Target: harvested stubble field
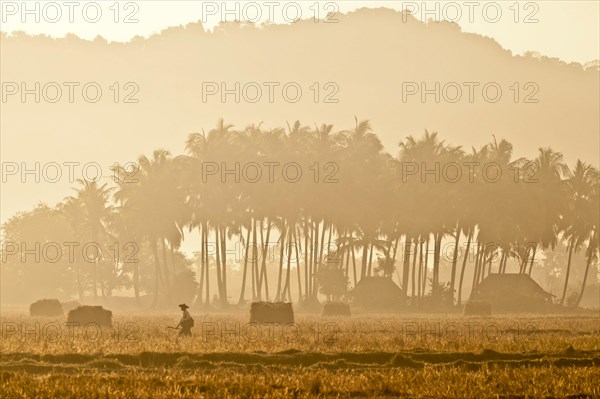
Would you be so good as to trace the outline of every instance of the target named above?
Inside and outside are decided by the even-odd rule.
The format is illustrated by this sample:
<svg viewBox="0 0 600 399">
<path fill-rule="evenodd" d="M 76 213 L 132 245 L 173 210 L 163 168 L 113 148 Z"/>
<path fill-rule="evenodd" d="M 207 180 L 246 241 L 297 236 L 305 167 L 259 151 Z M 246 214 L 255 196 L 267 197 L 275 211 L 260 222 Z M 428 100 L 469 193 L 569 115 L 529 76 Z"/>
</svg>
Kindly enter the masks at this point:
<svg viewBox="0 0 600 399">
<path fill-rule="evenodd" d="M 247 315 L 194 314 L 196 322 L 193 338 L 177 339 L 177 332 L 165 328 L 176 323 L 176 314 L 144 316 L 115 313 L 112 329 L 65 325 L 65 319 L 45 319 L 4 312 L 2 318 L 2 335 L 0 359 L 2 394 L 8 398 L 51 397 L 75 398 L 88 397 L 146 398 L 221 397 L 359 397 L 384 396 L 434 397 L 488 397 L 522 395 L 531 397 L 600 396 L 600 323 L 598 317 L 527 315 L 480 318 L 426 315 L 405 317 L 390 315 L 360 315 L 347 319 L 297 315 L 296 324 L 290 326 L 249 325 Z"/>
</svg>

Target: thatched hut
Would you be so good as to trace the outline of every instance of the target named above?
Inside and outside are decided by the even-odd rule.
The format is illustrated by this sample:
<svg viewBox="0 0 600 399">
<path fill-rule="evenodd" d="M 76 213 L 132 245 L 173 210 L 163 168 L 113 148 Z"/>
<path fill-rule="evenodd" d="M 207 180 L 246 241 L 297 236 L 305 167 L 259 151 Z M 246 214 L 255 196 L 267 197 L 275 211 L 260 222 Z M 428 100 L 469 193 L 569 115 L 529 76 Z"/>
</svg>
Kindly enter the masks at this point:
<svg viewBox="0 0 600 399">
<path fill-rule="evenodd" d="M 403 293 L 400 287 L 393 282 L 391 278 L 378 276 L 369 276 L 361 279 L 350 293 L 352 304 L 367 310 L 389 310 L 398 307 L 402 302 Z"/>
<path fill-rule="evenodd" d="M 524 274 L 490 274 L 477 286 L 471 295 L 470 301 L 487 302 L 490 304 L 494 312 L 538 312 L 547 310 L 552 303 L 552 299 L 553 295 L 547 292 L 528 275 Z"/>
</svg>

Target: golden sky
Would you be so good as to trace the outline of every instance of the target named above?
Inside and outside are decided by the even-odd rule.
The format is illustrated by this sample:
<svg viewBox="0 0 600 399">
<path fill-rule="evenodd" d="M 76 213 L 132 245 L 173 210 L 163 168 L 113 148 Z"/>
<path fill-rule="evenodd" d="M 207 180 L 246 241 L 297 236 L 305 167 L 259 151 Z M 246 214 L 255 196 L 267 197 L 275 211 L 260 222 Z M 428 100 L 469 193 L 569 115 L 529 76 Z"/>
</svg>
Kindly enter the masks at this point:
<svg viewBox="0 0 600 399">
<path fill-rule="evenodd" d="M 210 42 L 192 48 L 178 37 L 157 37 L 138 52 L 135 42 L 124 51 L 97 43 L 65 50 L 69 43 L 53 43 L 45 40 L 5 42 L 1 64 L 4 81 L 136 81 L 140 88 L 138 104 L 87 104 L 80 100 L 74 104 L 22 104 L 12 101 L 1 106 L 2 162 L 97 161 L 106 169 L 117 161 L 128 162 L 161 147 L 180 155 L 187 133 L 212 127 L 220 116 L 239 127 L 262 120 L 272 128 L 297 119 L 309 124 L 314 121 L 332 123 L 339 129 L 351 127 L 355 115 L 371 120 L 387 151 L 396 155 L 398 141 L 410 134 L 418 134 L 426 128 L 438 131 L 451 143 L 476 147 L 488 143 L 494 134 L 515 144 L 515 157 L 534 156 L 539 146 L 548 145 L 563 153 L 570 166 L 577 158 L 598 165 L 598 75 L 547 61 L 538 67 L 531 60 L 524 63 L 498 51 L 493 42 L 461 34 L 446 23 L 427 29 L 440 47 L 423 48 L 432 44 L 429 36 L 416 37 L 418 30 L 408 29 L 386 12 L 370 11 L 359 16 L 366 32 L 347 31 L 342 24 L 323 30 L 327 11 L 346 13 L 368 6 L 411 10 L 417 19 L 456 19 L 462 30 L 488 36 L 515 54 L 533 51 L 569 62 L 586 63 L 600 58 L 599 1 L 486 1 L 426 2 L 419 1 L 271 2 L 228 2 L 227 15 L 223 16 L 222 2 L 163 1 L 77 2 L 71 23 L 64 2 L 28 2 L 25 13 L 20 1 L 0 1 L 0 27 L 3 32 L 20 31 L 62 37 L 69 32 L 90 40 L 100 35 L 111 41 L 128 41 L 137 35 L 146 37 L 170 27 L 205 20 L 210 29 L 221 20 L 251 19 L 258 8 L 264 21 L 272 10 L 274 23 L 283 23 L 298 10 L 304 20 L 319 15 L 320 23 L 301 23 L 288 30 L 278 30 L 266 39 L 245 31 L 238 38 L 234 30 L 214 38 L 225 51 L 214 62 L 195 48 L 210 48 Z M 540 104 L 532 104 L 464 104 L 460 107 L 431 104 L 399 103 L 399 78 L 443 80 L 450 71 L 456 79 L 489 81 L 502 78 L 508 82 L 538 81 Z M 198 80 L 209 79 L 273 80 L 336 81 L 340 86 L 340 104 L 262 104 L 200 103 Z M 59 184 L 20 184 L 14 179 L 3 187 L 0 221 L 41 201 L 56 203 L 70 193 L 70 182 L 62 180 Z M 355 63 L 339 70 L 337 61 L 358 50 L 384 61 L 375 65 L 377 73 L 370 73 L 373 66 Z M 251 67 L 237 68 L 238 60 L 270 53 L 279 45 L 275 63 L 267 67 L 259 62 Z M 288 64 L 298 53 L 327 55 L 329 64 L 315 65 Z M 171 62 L 153 43 L 166 42 L 178 61 Z M 199 34 L 191 31 L 174 33 L 186 37 L 196 46 Z M 322 43 L 323 34 L 336 35 L 337 44 Z M 89 4 L 100 6 L 99 22 L 92 22 L 95 8 Z M 306 41 L 295 48 L 287 44 L 300 38 Z M 463 64 L 450 62 L 468 52 Z M 447 62 L 439 69 L 438 57 L 444 56 Z M 404 62 L 402 51 L 411 56 L 411 62 Z M 390 52 L 389 42 L 401 50 Z M 41 56 L 47 57 L 45 64 L 38 63 Z M 37 149 L 30 148 L 33 141 L 39 144 Z M 57 23 L 50 22 L 60 11 Z M 151 57 L 142 63 L 137 57 Z M 59 10 L 47 4 L 59 4 Z M 376 92 L 380 101 L 372 101 Z M 111 93 L 107 82 L 104 91 Z M 505 92 L 511 93 L 507 82 Z"/>
</svg>

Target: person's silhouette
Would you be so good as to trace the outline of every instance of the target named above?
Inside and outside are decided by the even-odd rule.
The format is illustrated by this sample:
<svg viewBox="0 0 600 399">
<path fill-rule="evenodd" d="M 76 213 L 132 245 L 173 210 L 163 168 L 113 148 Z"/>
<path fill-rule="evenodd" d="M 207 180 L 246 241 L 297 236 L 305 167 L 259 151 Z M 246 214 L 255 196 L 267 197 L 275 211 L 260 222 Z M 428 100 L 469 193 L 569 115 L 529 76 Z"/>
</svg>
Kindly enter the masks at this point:
<svg viewBox="0 0 600 399">
<path fill-rule="evenodd" d="M 183 313 L 182 318 L 177 327 L 181 327 L 181 332 L 180 330 L 179 336 L 191 336 L 191 329 L 194 325 L 194 321 L 187 309 L 190 307 L 185 304 L 180 304 L 179 306 Z"/>
</svg>

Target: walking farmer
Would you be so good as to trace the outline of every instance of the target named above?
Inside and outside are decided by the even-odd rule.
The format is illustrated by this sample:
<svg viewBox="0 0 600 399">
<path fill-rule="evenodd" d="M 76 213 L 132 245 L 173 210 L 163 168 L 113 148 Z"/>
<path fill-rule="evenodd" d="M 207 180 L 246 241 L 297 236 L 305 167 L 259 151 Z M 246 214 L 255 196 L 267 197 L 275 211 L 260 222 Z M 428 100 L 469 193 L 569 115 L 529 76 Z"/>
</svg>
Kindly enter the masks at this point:
<svg viewBox="0 0 600 399">
<path fill-rule="evenodd" d="M 191 336 L 191 329 L 194 325 L 194 321 L 187 309 L 190 308 L 185 304 L 180 304 L 179 306 L 183 313 L 181 320 L 178 325 L 177 328 L 181 327 L 181 332 L 180 330 L 179 336 Z"/>
</svg>

